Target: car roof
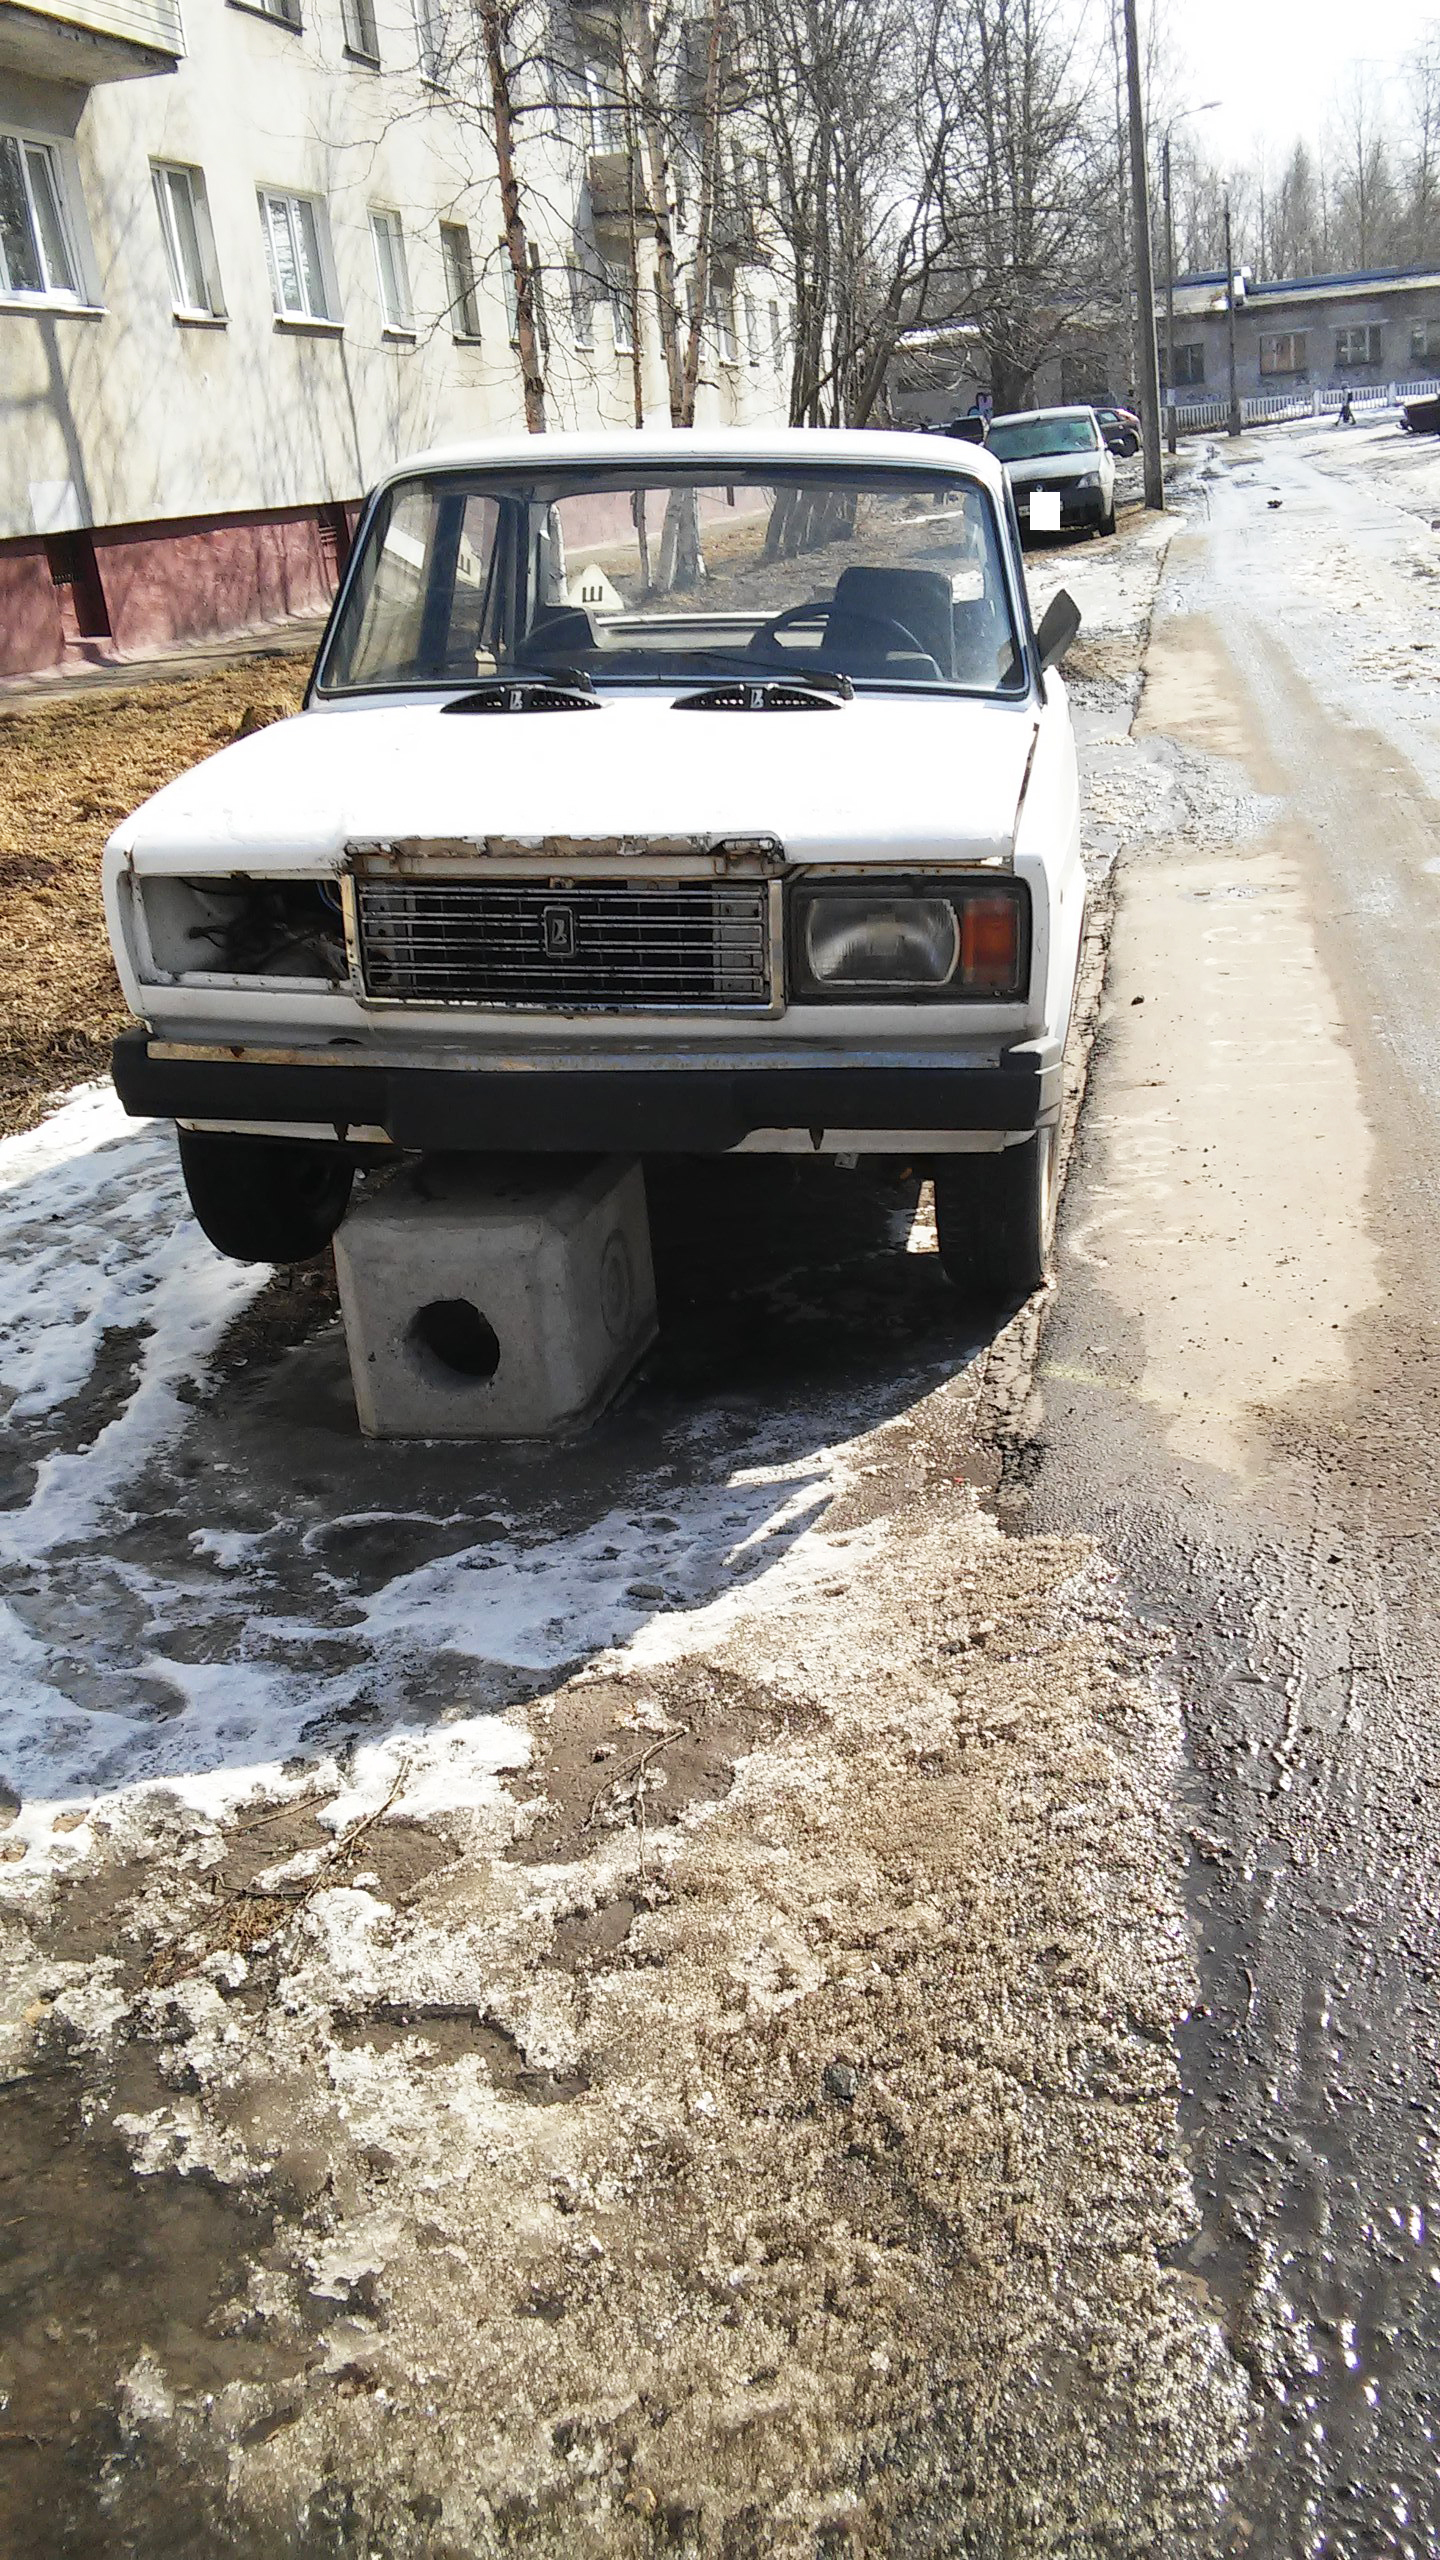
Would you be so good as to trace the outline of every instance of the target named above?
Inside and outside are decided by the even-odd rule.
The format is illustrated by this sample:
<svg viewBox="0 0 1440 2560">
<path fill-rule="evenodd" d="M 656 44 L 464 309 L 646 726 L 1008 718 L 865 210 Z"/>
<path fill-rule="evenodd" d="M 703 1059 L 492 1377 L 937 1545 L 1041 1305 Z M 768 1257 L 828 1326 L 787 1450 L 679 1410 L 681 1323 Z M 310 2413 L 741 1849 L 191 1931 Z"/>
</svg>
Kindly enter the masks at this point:
<svg viewBox="0 0 1440 2560">
<path fill-rule="evenodd" d="M 425 450 L 397 462 L 376 483 L 380 488 L 420 472 L 525 466 L 538 469 L 562 465 L 714 465 L 722 479 L 728 466 L 772 463 L 864 468 L 889 466 L 971 479 L 999 496 L 1004 488 L 1003 467 L 980 446 L 902 431 L 803 428 L 733 429 L 699 427 L 587 432 L 562 431 L 478 439 Z"/>
<path fill-rule="evenodd" d="M 992 428 L 1006 424 L 1076 417 L 1095 418 L 1096 412 L 1092 404 L 1069 404 L 1061 406 L 1034 408 L 1017 412 L 1003 413 L 992 417 L 990 424 Z"/>
</svg>

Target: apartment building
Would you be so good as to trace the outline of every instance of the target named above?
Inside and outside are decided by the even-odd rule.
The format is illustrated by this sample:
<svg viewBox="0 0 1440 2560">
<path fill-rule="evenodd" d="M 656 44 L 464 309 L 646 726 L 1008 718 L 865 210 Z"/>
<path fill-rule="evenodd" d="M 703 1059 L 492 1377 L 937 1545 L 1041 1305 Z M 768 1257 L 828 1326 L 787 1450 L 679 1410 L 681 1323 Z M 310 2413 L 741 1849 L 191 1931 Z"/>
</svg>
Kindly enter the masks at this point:
<svg viewBox="0 0 1440 2560">
<path fill-rule="evenodd" d="M 183 0 L 58 0 L 0 0 L 0 675 L 52 668 L 85 657 L 134 655 L 324 607 L 332 593 L 363 491 L 405 450 L 524 426 L 514 293 L 487 117 L 467 83 L 443 0 Z M 576 76 L 520 148 L 549 425 L 631 427 L 639 404 L 650 421 L 669 418 L 668 387 L 652 309 L 654 243 L 637 230 L 613 103 L 584 70 L 584 21 L 578 21 Z M 785 417 L 789 330 L 754 209 L 737 219 L 734 160 L 705 325 L 697 415 L 702 423 L 765 423 Z"/>
</svg>

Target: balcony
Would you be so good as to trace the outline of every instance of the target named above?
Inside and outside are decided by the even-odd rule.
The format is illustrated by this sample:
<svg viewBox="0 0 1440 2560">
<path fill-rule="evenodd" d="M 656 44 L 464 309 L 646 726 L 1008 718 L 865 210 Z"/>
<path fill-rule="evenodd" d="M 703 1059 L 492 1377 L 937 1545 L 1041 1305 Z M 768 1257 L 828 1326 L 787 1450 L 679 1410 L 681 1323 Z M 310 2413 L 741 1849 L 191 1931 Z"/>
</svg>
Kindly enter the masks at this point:
<svg viewBox="0 0 1440 2560">
<path fill-rule="evenodd" d="M 650 217 L 644 173 L 637 154 L 619 149 L 592 153 L 588 165 L 588 184 L 592 219 L 599 225 L 628 224 L 633 209 L 637 222 Z"/>
<path fill-rule="evenodd" d="M 88 87 L 105 82 L 174 72 L 185 51 L 178 0 L 0 0 L 0 68 L 40 79 Z"/>
</svg>

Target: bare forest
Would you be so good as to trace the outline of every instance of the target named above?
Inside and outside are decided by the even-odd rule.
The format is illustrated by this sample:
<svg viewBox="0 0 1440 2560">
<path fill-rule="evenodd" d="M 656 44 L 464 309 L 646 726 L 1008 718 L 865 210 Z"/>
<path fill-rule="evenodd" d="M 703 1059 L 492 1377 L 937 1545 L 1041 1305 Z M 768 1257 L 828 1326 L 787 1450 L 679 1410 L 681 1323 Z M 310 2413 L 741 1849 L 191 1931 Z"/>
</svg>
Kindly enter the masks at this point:
<svg viewBox="0 0 1440 2560">
<path fill-rule="evenodd" d="M 1229 189 L 1236 259 L 1257 281 L 1440 264 L 1440 26 L 1437 21 L 1414 48 L 1390 67 L 1371 61 L 1355 63 L 1344 77 L 1322 131 L 1296 138 L 1287 154 L 1256 149 L 1247 164 L 1222 170 L 1205 153 L 1202 128 L 1177 129 L 1172 150 L 1177 269 L 1183 272 L 1223 271 L 1224 196 Z"/>
</svg>

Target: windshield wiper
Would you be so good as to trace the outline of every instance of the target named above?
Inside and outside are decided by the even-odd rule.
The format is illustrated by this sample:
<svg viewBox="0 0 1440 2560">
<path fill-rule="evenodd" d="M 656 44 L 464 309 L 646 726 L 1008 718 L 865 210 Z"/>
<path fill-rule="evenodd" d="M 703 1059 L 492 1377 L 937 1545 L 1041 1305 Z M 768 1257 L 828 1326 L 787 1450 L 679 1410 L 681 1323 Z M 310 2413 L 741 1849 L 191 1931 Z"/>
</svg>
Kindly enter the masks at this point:
<svg viewBox="0 0 1440 2560">
<path fill-rule="evenodd" d="M 588 710 L 602 707 L 594 687 L 585 671 L 566 668 L 535 674 L 510 673 L 486 679 L 441 706 L 445 714 L 577 710 Z"/>
</svg>

